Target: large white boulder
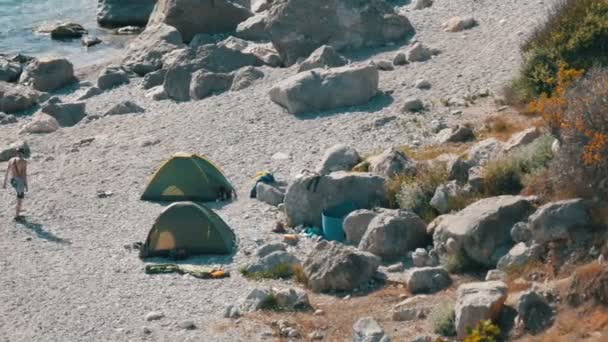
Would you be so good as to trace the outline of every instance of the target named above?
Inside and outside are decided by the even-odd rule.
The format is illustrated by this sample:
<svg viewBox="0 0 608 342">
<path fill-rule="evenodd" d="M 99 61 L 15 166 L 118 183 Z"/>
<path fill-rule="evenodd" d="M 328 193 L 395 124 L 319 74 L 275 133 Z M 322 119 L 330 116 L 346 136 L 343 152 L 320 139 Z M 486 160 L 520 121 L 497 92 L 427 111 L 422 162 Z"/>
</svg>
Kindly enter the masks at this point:
<svg viewBox="0 0 608 342">
<path fill-rule="evenodd" d="M 145 26 L 147 22 L 157 0 L 98 0 L 98 4 L 97 21 L 100 26 L 114 28 L 114 27 L 135 26 Z"/>
<path fill-rule="evenodd" d="M 324 292 L 333 290 L 342 291 L 349 291 L 367 283 L 376 271 L 380 263 L 380 259 L 376 256 L 370 253 L 360 251 L 352 247 L 348 247 L 338 243 L 325 241 L 323 240 L 317 244 L 304 262 L 304 272 L 307 278 L 310 289 L 315 292 Z"/>
<path fill-rule="evenodd" d="M 40 95 L 37 91 L 31 89 L 31 88 L 10 83 L 0 81 L 0 112 L 13 113 L 19 112 L 30 108 L 36 105 L 38 102 Z"/>
<path fill-rule="evenodd" d="M 171 51 L 184 47 L 182 36 L 178 30 L 171 26 L 163 24 L 150 25 L 136 38 L 131 42 L 127 50 L 126 56 L 123 62 L 123 67 L 142 76 L 162 68 L 164 63 L 164 57 Z"/>
<path fill-rule="evenodd" d="M 342 144 L 338 144 L 331 147 L 326 151 L 321 162 L 317 168 L 317 172 L 322 175 L 325 175 L 337 171 L 349 171 L 360 162 L 361 158 L 358 152 L 353 148 Z"/>
<path fill-rule="evenodd" d="M 35 114 L 30 122 L 23 126 L 20 133 L 27 133 L 38 134 L 51 133 L 56 131 L 60 128 L 59 124 L 56 119 L 49 115 L 41 112 Z"/>
<path fill-rule="evenodd" d="M 290 67 L 300 58 L 306 58 L 316 49 L 325 44 L 330 45 L 338 50 L 355 49 L 386 44 L 390 42 L 402 40 L 414 32 L 412 26 L 406 17 L 396 13 L 389 3 L 379 0 L 360 1 L 337 0 L 281 0 L 273 2 L 269 10 L 267 29 L 275 46 L 279 52 L 285 64 Z"/>
<path fill-rule="evenodd" d="M 498 260 L 510 250 L 513 245 L 513 241 L 511 237 L 511 228 L 518 222 L 526 219 L 534 210 L 533 205 L 528 198 L 519 196 L 500 196 L 482 199 L 474 203 L 457 213 L 438 216 L 429 226 L 429 230 L 434 232 L 433 238 L 435 246 L 441 255 L 464 256 L 477 263 L 490 267 L 495 267 Z"/>
<path fill-rule="evenodd" d="M 28 64 L 21 75 L 19 81 L 22 84 L 28 85 L 37 90 L 47 92 L 62 88 L 76 81 L 74 74 L 73 64 L 64 58 L 44 58 L 35 60 Z"/>
<path fill-rule="evenodd" d="M 249 10 L 234 2 L 227 0 L 159 0 L 150 17 L 148 25 L 153 25 L 161 23 L 175 27 L 182 35 L 185 42 L 189 42 L 197 33 L 216 33 L 231 32 L 235 30 L 238 24 L 250 17 L 252 14 Z"/>
<path fill-rule="evenodd" d="M 292 114 L 297 114 L 365 104 L 378 93 L 379 72 L 374 65 L 356 65 L 324 70 L 316 69 L 297 74 L 279 83 L 270 90 L 269 94 L 272 101 L 284 107 Z"/>
<path fill-rule="evenodd" d="M 284 202 L 286 215 L 293 226 L 302 225 L 321 227 L 321 217 L 323 211 L 345 203 L 351 203 L 359 208 L 370 208 L 385 205 L 387 201 L 386 178 L 365 173 L 350 173 L 341 171 L 322 176 L 312 174 L 303 175 L 291 183 L 287 189 Z"/>
<path fill-rule="evenodd" d="M 457 289 L 457 299 L 455 307 L 455 326 L 458 338 L 462 339 L 466 336 L 468 328 L 474 329 L 481 320 L 496 319 L 499 315 L 504 305 L 507 295 L 507 287 L 502 281 L 489 281 L 487 282 L 479 282 L 463 284 Z"/>
<path fill-rule="evenodd" d="M 309 57 L 300 64 L 298 68 L 298 72 L 302 72 L 313 69 L 318 68 L 330 68 L 343 66 L 347 64 L 348 60 L 337 52 L 333 47 L 327 45 L 323 45 L 311 53 Z"/>
</svg>

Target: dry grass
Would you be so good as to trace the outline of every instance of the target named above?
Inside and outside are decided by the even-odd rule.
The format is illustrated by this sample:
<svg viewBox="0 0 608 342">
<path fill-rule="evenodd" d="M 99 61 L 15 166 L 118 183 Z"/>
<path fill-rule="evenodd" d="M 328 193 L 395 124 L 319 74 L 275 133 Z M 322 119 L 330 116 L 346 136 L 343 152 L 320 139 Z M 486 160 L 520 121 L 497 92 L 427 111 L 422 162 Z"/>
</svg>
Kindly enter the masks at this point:
<svg viewBox="0 0 608 342">
<path fill-rule="evenodd" d="M 498 114 L 487 117 L 484 121 L 483 130 L 480 131 L 478 140 L 490 138 L 495 138 L 501 141 L 508 141 L 512 135 L 531 127 L 540 127 L 543 121 L 539 118 L 531 118 L 527 116 L 519 115 L 505 115 L 501 113 Z"/>
<path fill-rule="evenodd" d="M 471 143 L 446 143 L 448 144 L 435 145 L 431 145 L 418 148 L 403 147 L 399 148 L 409 157 L 417 161 L 427 161 L 432 160 L 444 154 L 448 154 L 461 155 L 467 151 L 471 145 Z"/>
</svg>

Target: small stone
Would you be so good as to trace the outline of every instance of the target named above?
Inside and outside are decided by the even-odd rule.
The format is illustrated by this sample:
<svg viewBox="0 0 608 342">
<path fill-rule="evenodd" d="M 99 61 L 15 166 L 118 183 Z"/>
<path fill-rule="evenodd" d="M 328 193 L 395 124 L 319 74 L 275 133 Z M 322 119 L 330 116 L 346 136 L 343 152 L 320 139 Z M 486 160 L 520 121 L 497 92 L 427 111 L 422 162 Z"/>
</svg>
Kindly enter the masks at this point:
<svg viewBox="0 0 608 342">
<path fill-rule="evenodd" d="M 196 326 L 194 322 L 190 320 L 186 320 L 178 323 L 178 326 L 182 329 L 188 330 L 192 330 L 196 329 Z"/>
<path fill-rule="evenodd" d="M 382 61 L 374 61 L 374 63 L 377 67 L 379 70 L 386 71 L 390 71 L 394 70 L 394 67 L 392 63 L 388 61 L 384 60 L 380 60 Z"/>
<path fill-rule="evenodd" d="M 142 332 L 145 334 L 150 334 L 153 332 L 147 327 L 143 327 Z"/>
<path fill-rule="evenodd" d="M 430 82 L 424 79 L 417 79 L 415 83 L 415 87 L 419 89 L 430 89 L 431 87 L 431 86 Z"/>
<path fill-rule="evenodd" d="M 408 64 L 407 57 L 405 53 L 403 52 L 399 52 L 394 56 L 393 61 L 393 65 L 397 66 L 401 65 L 405 65 Z"/>
<path fill-rule="evenodd" d="M 274 154 L 273 154 L 271 158 L 271 159 L 276 160 L 286 160 L 290 158 L 289 154 L 282 152 L 278 152 Z"/>
<path fill-rule="evenodd" d="M 398 264 L 391 265 L 387 267 L 387 272 L 395 273 L 396 272 L 400 272 L 404 270 L 404 266 L 403 263 L 396 263 Z"/>
<path fill-rule="evenodd" d="M 402 107 L 402 112 L 418 112 L 424 109 L 424 107 L 423 103 L 420 99 L 416 98 L 407 98 L 404 103 Z"/>
<path fill-rule="evenodd" d="M 165 317 L 165 316 L 162 312 L 158 311 L 154 311 L 149 313 L 145 316 L 146 321 L 150 321 L 159 320 Z"/>
<path fill-rule="evenodd" d="M 325 315 L 325 311 L 320 309 L 318 309 L 314 312 L 314 316 L 321 316 Z"/>
</svg>

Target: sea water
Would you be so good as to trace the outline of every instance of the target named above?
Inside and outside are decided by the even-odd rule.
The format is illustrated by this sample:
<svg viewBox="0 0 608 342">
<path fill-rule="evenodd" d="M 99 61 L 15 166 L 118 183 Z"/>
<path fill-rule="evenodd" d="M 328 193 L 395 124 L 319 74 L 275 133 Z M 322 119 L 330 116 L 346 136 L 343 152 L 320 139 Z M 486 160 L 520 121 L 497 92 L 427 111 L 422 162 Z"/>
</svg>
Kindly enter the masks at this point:
<svg viewBox="0 0 608 342">
<path fill-rule="evenodd" d="M 97 0 L 0 0 L 0 54 L 13 54 L 18 53 L 40 57 L 49 55 L 67 57 L 77 66 L 86 66 L 105 60 L 117 57 L 126 42 L 125 38 L 112 36 L 109 32 L 98 27 L 96 22 Z M 90 34 L 100 37 L 105 43 L 89 48 L 82 46 L 79 39 L 67 41 L 57 41 L 51 40 L 49 35 L 37 33 L 38 28 L 55 22 L 74 22 L 80 24 L 88 30 Z"/>
</svg>

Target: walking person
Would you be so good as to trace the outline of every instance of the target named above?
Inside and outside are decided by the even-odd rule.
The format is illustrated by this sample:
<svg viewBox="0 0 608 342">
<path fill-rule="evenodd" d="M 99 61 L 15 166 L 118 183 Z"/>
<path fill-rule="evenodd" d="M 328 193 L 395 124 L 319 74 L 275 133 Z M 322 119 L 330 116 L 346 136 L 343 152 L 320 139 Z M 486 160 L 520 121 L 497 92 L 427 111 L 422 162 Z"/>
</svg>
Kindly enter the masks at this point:
<svg viewBox="0 0 608 342">
<path fill-rule="evenodd" d="M 20 148 L 16 150 L 17 156 L 9 160 L 2 188 L 7 189 L 7 182 L 10 176 L 10 183 L 16 192 L 17 200 L 15 216 L 15 221 L 19 221 L 23 220 L 23 216 L 21 216 L 23 198 L 25 198 L 25 192 L 29 191 L 27 177 L 27 162 L 25 159 L 25 148 Z"/>
</svg>

